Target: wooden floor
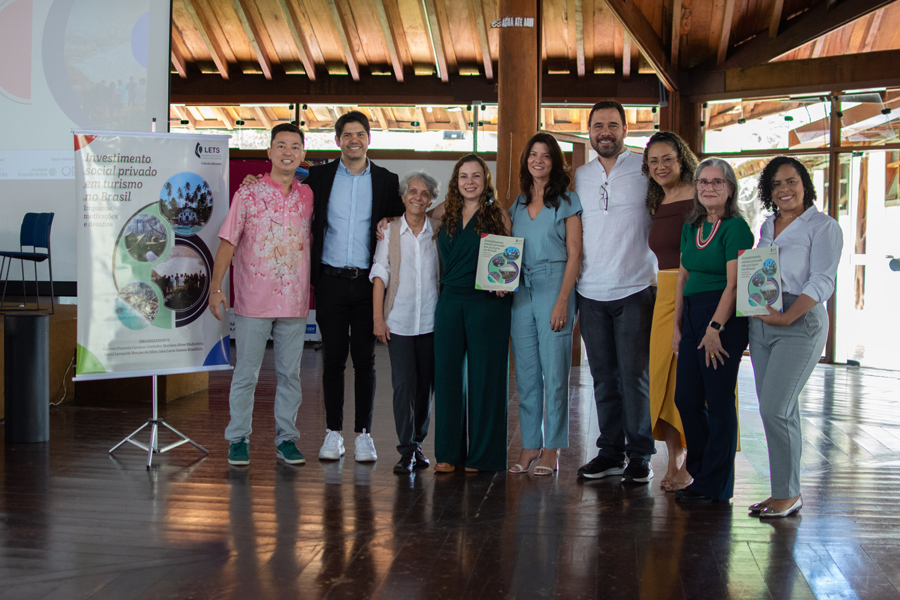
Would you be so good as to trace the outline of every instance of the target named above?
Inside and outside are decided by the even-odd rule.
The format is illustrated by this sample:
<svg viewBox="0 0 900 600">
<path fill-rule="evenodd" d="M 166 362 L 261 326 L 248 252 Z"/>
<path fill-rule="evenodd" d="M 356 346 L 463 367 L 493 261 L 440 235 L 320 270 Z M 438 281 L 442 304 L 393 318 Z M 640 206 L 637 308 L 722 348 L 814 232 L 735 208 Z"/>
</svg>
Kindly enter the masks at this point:
<svg viewBox="0 0 900 600">
<path fill-rule="evenodd" d="M 379 346 L 374 438 L 381 459 L 374 465 L 356 464 L 349 439 L 347 457 L 341 462 L 321 463 L 315 458 L 325 430 L 319 380 L 321 354 L 308 348 L 303 357 L 304 403 L 300 410 L 301 448 L 310 461 L 296 468 L 275 461 L 271 415 L 274 378 L 270 350 L 261 374 L 250 467 L 229 467 L 222 435 L 228 419 L 229 374 L 212 374 L 210 390 L 173 403 L 164 409 L 166 420 L 212 451 L 208 459 L 188 445 L 156 458 L 154 470 L 145 470 L 146 455 L 130 446 L 110 456 L 108 450 L 149 417 L 149 406 L 92 406 L 85 401 L 52 409 L 50 444 L 0 446 L 0 600 L 51 598 L 56 599 L 369 598 L 595 598 L 614 599 L 837 598 L 900 599 L 900 373 L 818 366 L 803 396 L 803 511 L 796 517 L 766 522 L 748 516 L 745 506 L 768 497 L 766 445 L 757 410 L 749 361 L 745 360 L 740 381 L 743 452 L 738 454 L 734 504 L 683 508 L 657 487 L 665 462 L 664 446 L 651 461 L 658 477 L 649 485 L 624 486 L 615 478 L 582 484 L 574 470 L 594 454 L 596 422 L 587 367 L 572 371 L 571 448 L 564 452 L 559 475 L 551 478 L 486 473 L 437 475 L 430 469 L 404 478 L 391 473 L 396 456 L 387 352 Z M 510 395 L 510 454 L 518 453 L 516 396 Z M 430 436 L 424 448 L 431 457 L 433 446 Z"/>
</svg>

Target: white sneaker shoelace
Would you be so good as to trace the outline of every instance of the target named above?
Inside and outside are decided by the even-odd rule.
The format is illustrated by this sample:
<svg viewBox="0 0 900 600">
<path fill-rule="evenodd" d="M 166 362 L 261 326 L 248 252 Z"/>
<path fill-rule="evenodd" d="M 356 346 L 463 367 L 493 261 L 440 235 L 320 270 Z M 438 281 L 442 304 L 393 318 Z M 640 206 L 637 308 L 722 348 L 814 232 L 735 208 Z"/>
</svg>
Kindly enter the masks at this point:
<svg viewBox="0 0 900 600">
<path fill-rule="evenodd" d="M 377 460 L 377 455 L 372 438 L 364 429 L 362 434 L 356 437 L 355 444 L 355 460 L 361 462 L 369 462 Z"/>
</svg>

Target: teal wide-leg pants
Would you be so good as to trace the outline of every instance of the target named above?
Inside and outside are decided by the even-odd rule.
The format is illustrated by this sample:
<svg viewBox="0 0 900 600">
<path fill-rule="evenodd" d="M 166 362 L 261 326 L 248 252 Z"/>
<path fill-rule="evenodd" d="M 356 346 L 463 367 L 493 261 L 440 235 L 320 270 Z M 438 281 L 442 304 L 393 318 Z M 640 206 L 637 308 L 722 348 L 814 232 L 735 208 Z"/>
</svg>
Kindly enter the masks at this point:
<svg viewBox="0 0 900 600">
<path fill-rule="evenodd" d="M 568 448 L 568 387 L 572 353 L 572 337 L 575 318 L 575 292 L 569 298 L 565 327 L 559 332 L 552 331 L 550 318 L 562 284 L 565 263 L 556 263 L 560 266 L 547 265 L 545 269 L 530 274 L 530 287 L 522 286 L 514 294 L 511 335 L 519 405 L 519 419 L 523 449 Z M 546 403 L 546 421 L 543 413 Z"/>
<path fill-rule="evenodd" d="M 435 456 L 437 461 L 484 471 L 504 471 L 507 467 L 507 423 L 508 403 L 510 312 L 511 296 L 501 298 L 491 292 L 445 286 L 437 303 L 435 319 Z"/>
</svg>

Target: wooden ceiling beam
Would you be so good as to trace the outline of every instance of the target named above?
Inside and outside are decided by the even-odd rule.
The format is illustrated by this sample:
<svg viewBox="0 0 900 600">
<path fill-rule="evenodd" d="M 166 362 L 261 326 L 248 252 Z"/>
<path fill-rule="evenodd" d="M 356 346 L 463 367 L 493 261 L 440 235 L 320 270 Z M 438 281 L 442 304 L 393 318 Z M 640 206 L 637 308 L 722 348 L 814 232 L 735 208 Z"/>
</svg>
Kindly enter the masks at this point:
<svg viewBox="0 0 900 600">
<path fill-rule="evenodd" d="M 229 131 L 234 130 L 235 126 L 234 120 L 230 116 L 225 108 L 219 107 L 212 107 L 212 110 Z"/>
<path fill-rule="evenodd" d="M 422 0 L 420 7 L 422 11 L 423 20 L 427 25 L 432 45 L 435 58 L 435 63 L 440 75 L 441 81 L 445 83 L 449 81 L 449 73 L 446 60 L 440 26 L 435 5 L 435 0 Z"/>
<path fill-rule="evenodd" d="M 384 4 L 384 0 L 374 0 L 379 21 L 386 45 L 392 64 L 395 76 L 398 82 L 404 82 L 404 67 L 399 52 L 399 45 L 394 27 L 389 18 Z"/>
<path fill-rule="evenodd" d="M 335 0 L 327 0 L 332 16 L 333 21 L 338 33 L 342 45 L 346 63 L 351 76 L 354 81 L 360 81 L 360 73 L 358 60 L 354 50 L 350 45 L 349 40 L 351 36 L 346 19 L 342 12 L 337 5 Z"/>
<path fill-rule="evenodd" d="M 759 35 L 740 45 L 738 50 L 721 65 L 726 69 L 747 69 L 767 62 L 808 43 L 853 21 L 894 2 L 894 0 L 854 0 L 843 2 L 829 9 L 827 3 L 822 2 L 812 7 L 807 12 L 788 21 L 786 29 L 773 39 L 765 35 Z M 704 63 L 691 70 L 699 72 L 710 68 Z"/>
<path fill-rule="evenodd" d="M 264 107 L 254 106 L 253 111 L 256 116 L 257 120 L 263 123 L 263 124 L 267 130 L 271 130 L 273 126 L 271 119 L 267 115 Z"/>
<path fill-rule="evenodd" d="M 173 23 L 172 29 L 171 52 L 171 61 L 180 77 L 185 78 L 187 77 L 187 64 L 184 59 L 184 53 L 186 47 L 179 31 L 175 28 Z"/>
<path fill-rule="evenodd" d="M 425 111 L 421 107 L 416 109 L 418 119 L 420 124 L 419 129 L 424 132 L 429 130 L 429 125 L 426 119 Z M 434 123 L 431 125 L 439 125 Z"/>
<path fill-rule="evenodd" d="M 661 40 L 654 30 L 652 26 L 637 6 L 633 0 L 606 0 L 607 5 L 633 39 L 643 54 L 653 67 L 666 88 L 671 91 L 677 90 L 679 86 L 679 76 L 668 56 Z"/>
<path fill-rule="evenodd" d="M 272 80 L 272 62 L 263 43 L 262 36 L 265 35 L 265 31 L 260 29 L 250 15 L 249 8 L 247 5 L 247 0 L 232 0 L 233 5 L 244 30 L 254 51 L 261 69 L 266 79 Z"/>
<path fill-rule="evenodd" d="M 175 105 L 171 106 L 182 121 L 188 121 L 188 126 L 190 130 L 196 129 L 197 124 L 196 120 L 184 106 L 179 106 Z"/>
<path fill-rule="evenodd" d="M 782 18 L 785 0 L 774 0 L 770 17 L 769 28 L 769 38 L 776 38 L 779 31 Z"/>
<path fill-rule="evenodd" d="M 583 0 L 575 0 L 575 26 L 576 48 L 576 72 L 579 77 L 584 77 L 586 72 L 585 63 L 584 17 Z"/>
<path fill-rule="evenodd" d="M 900 50 L 883 51 L 812 59 L 773 62 L 745 70 L 735 69 L 690 76 L 690 102 L 700 102 L 736 98 L 767 97 L 782 97 L 786 95 L 825 92 L 838 89 L 855 89 L 873 87 L 900 87 L 900 74 L 897 70 L 885 69 L 883 65 L 900 64 Z"/>
<path fill-rule="evenodd" d="M 676 70 L 679 64 L 682 12 L 682 0 L 673 0 L 672 25 L 672 34 L 670 56 L 671 63 Z"/>
<path fill-rule="evenodd" d="M 385 111 L 380 108 L 374 107 L 370 109 L 374 116 L 375 116 L 381 130 L 384 131 L 389 131 L 390 124 L 385 115 Z"/>
<path fill-rule="evenodd" d="M 464 111 L 454 111 L 450 113 L 453 121 L 456 125 L 456 130 L 464 133 L 468 131 L 468 125 Z"/>
<path fill-rule="evenodd" d="M 721 65 L 726 61 L 734 15 L 735 0 L 726 0 L 721 33 L 718 46 L 717 59 L 717 66 Z"/>
<path fill-rule="evenodd" d="M 312 53 L 302 28 L 298 17 L 293 6 L 293 1 L 290 6 L 287 0 L 278 0 L 281 11 L 293 39 L 296 50 L 304 66 L 305 71 L 310 80 L 315 81 L 316 79 L 315 65 Z"/>
<path fill-rule="evenodd" d="M 623 41 L 622 74 L 625 79 L 629 79 L 631 75 L 632 39 L 627 28 L 624 29 L 623 36 Z"/>
<path fill-rule="evenodd" d="M 457 75 L 449 78 L 449 83 L 443 83 L 435 77 L 416 77 L 401 84 L 393 78 L 363 74 L 359 83 L 347 77 L 331 76 L 314 81 L 295 75 L 276 75 L 272 82 L 261 75 L 243 74 L 227 83 L 218 77 L 189 71 L 187 79 L 181 79 L 176 73 L 170 76 L 171 102 L 193 105 L 280 103 L 290 104 L 298 101 L 312 103 L 358 105 L 363 101 L 368 105 L 468 105 L 475 99 L 490 103 L 497 101 L 496 83 L 483 78 Z M 553 103 L 577 103 L 592 104 L 600 99 L 613 97 L 624 103 L 655 104 L 659 99 L 659 80 L 655 74 L 635 74 L 628 80 L 613 74 L 580 78 L 575 75 L 554 75 L 544 74 L 542 78 L 543 101 Z"/>
<path fill-rule="evenodd" d="M 489 80 L 494 78 L 492 58 L 488 38 L 488 24 L 484 16 L 483 0 L 470 0 L 470 6 L 475 18 L 475 22 L 480 44 L 485 76 Z"/>
<path fill-rule="evenodd" d="M 193 3 L 198 0 L 182 0 L 195 26 L 198 30 L 222 78 L 226 80 L 229 79 L 229 68 L 222 48 L 215 36 L 205 13 L 197 10 Z"/>
</svg>

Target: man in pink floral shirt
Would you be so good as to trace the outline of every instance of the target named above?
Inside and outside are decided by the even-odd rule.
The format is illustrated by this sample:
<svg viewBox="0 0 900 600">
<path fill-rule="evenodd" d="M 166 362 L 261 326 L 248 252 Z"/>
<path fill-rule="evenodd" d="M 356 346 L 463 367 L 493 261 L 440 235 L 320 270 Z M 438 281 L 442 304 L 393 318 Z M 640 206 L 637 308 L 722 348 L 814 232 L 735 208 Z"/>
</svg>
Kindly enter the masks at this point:
<svg viewBox="0 0 900 600">
<path fill-rule="evenodd" d="M 310 187 L 293 179 L 305 155 L 303 132 L 293 124 L 282 124 L 273 128 L 268 155 L 273 164 L 271 172 L 254 184 L 241 187 L 236 193 L 219 235 L 221 242 L 217 252 L 211 281 L 210 310 L 221 321 L 220 304 L 228 311 L 228 300 L 220 288 L 228 266 L 234 258 L 234 301 L 237 359 L 229 398 L 231 419 L 224 436 L 230 443 L 228 462 L 235 465 L 249 465 L 249 444 L 255 388 L 268 337 L 273 337 L 277 381 L 275 408 L 277 458 L 291 464 L 302 464 L 306 460 L 295 444 L 300 435 L 295 423 L 302 397 L 299 372 L 309 308 L 311 229 L 313 195 Z"/>
</svg>

